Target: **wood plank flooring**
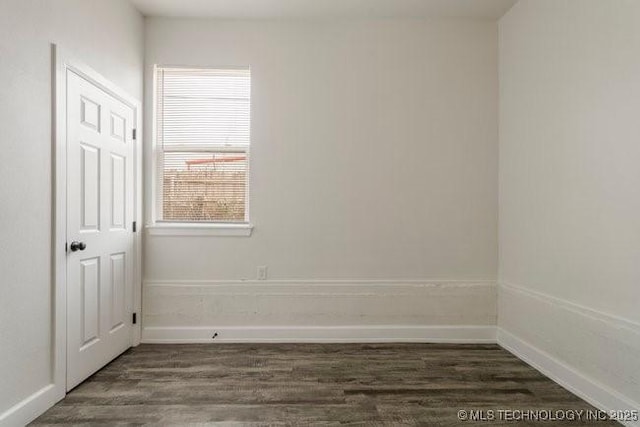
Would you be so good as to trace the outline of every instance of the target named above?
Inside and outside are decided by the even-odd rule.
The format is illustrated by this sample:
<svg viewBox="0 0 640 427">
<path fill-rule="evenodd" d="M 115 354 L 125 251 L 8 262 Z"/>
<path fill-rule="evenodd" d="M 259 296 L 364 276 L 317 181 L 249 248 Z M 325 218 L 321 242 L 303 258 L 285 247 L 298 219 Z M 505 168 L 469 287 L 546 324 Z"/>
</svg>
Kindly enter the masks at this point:
<svg viewBox="0 0 640 427">
<path fill-rule="evenodd" d="M 380 425 L 412 425 L 437 426 L 468 425 L 594 425 L 583 421 L 518 422 L 502 420 L 479 422 L 459 421 L 458 411 L 512 409 L 554 410 L 558 409 L 595 410 L 589 405 L 496 345 L 384 344 L 205 344 L 201 345 L 143 345 L 129 350 L 68 394 L 66 398 L 37 419 L 32 425 Z M 601 422 L 597 425 L 618 425 L 612 422 Z"/>
</svg>

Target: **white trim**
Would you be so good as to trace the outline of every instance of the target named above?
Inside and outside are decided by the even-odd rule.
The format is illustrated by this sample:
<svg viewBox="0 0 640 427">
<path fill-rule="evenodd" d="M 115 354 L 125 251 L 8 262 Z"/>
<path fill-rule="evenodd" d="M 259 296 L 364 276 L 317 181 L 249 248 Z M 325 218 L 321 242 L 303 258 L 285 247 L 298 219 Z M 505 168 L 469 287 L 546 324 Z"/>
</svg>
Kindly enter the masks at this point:
<svg viewBox="0 0 640 427">
<path fill-rule="evenodd" d="M 329 326 L 321 327 L 265 326 L 231 327 L 227 326 L 187 327 L 144 327 L 143 332 L 143 343 L 258 343 L 372 343 L 395 342 L 422 343 L 496 343 L 495 326 L 455 325 L 449 326 L 382 325 L 378 326 Z M 218 333 L 215 339 L 211 339 L 214 333 Z"/>
<path fill-rule="evenodd" d="M 554 296 L 529 289 L 522 286 L 504 282 L 498 284 L 499 289 L 518 293 L 544 301 L 561 307 L 566 310 L 585 316 L 605 322 L 615 324 L 618 328 L 620 326 L 640 332 L 640 323 L 635 321 L 598 310 L 560 298 Z"/>
<path fill-rule="evenodd" d="M 497 341 L 499 345 L 530 365 L 555 382 L 599 409 L 604 411 L 617 410 L 625 410 L 636 411 L 640 410 L 640 403 L 634 402 L 612 389 L 584 375 L 551 355 L 501 328 L 497 328 Z M 627 422 L 623 425 L 640 427 L 640 422 Z"/>
<path fill-rule="evenodd" d="M 162 211 L 162 207 L 163 201 L 160 181 L 162 177 L 158 172 L 159 167 L 164 166 L 159 163 L 163 161 L 163 155 L 158 151 L 157 134 L 157 123 L 156 110 L 158 89 L 157 82 L 158 65 L 154 64 L 152 70 L 152 75 L 150 79 L 152 85 L 151 96 L 151 107 L 150 112 L 151 116 L 150 120 L 151 124 L 151 150 L 147 166 L 146 175 L 150 184 L 150 190 L 147 194 L 146 199 L 147 212 L 146 217 L 149 224 L 153 223 Z"/>
<path fill-rule="evenodd" d="M 134 174 L 136 178 L 134 200 L 135 198 L 134 217 L 138 224 L 142 224 L 142 188 L 141 184 L 142 168 L 142 129 L 141 103 L 126 93 L 90 67 L 56 45 L 52 45 L 53 71 L 52 123 L 53 155 L 53 237 L 53 284 L 54 288 L 52 306 L 52 331 L 53 369 L 52 382 L 55 398 L 49 406 L 64 397 L 66 390 L 66 251 L 65 253 L 67 208 L 66 197 L 67 176 L 66 99 L 66 80 L 67 70 L 74 72 L 125 104 L 134 110 L 136 122 L 133 127 L 137 129 L 135 155 Z M 137 232 L 134 238 L 135 261 L 133 291 L 133 310 L 140 313 L 141 307 L 141 232 Z M 141 332 L 140 323 L 132 326 L 131 345 L 139 344 Z"/>
<path fill-rule="evenodd" d="M 155 222 L 157 223 L 146 225 L 147 234 L 154 236 L 236 236 L 247 237 L 251 236 L 253 228 L 253 224 L 245 223 L 234 224 L 232 223 L 184 223 L 162 222 Z"/>
<path fill-rule="evenodd" d="M 35 419 L 58 401 L 60 400 L 58 387 L 53 384 L 49 384 L 42 388 L 13 406 L 0 415 L 0 425 L 5 426 L 22 426 L 26 425 Z"/>
<path fill-rule="evenodd" d="M 251 71 L 251 65 L 245 65 L 235 66 L 231 65 L 215 66 L 207 66 L 187 65 L 189 66 L 181 65 L 177 65 L 165 64 L 163 65 L 156 65 L 156 66 L 165 70 L 178 71 L 178 70 L 197 71 L 204 70 L 202 71 L 213 70 L 246 71 Z"/>
<path fill-rule="evenodd" d="M 52 146 L 53 168 L 52 209 L 53 215 L 52 226 L 52 272 L 53 276 L 52 303 L 52 366 L 53 372 L 51 381 L 55 391 L 56 398 L 51 405 L 65 397 L 66 391 L 66 268 L 66 253 L 64 249 L 66 245 L 66 191 L 67 187 L 66 176 L 67 149 L 66 136 L 66 73 L 65 58 L 60 48 L 52 44 L 53 71 L 52 86 Z"/>
<path fill-rule="evenodd" d="M 183 286 L 187 287 L 192 286 L 205 286 L 209 287 L 232 286 L 236 287 L 241 285 L 250 286 L 259 286 L 263 287 L 276 285 L 287 286 L 295 286 L 297 290 L 303 285 L 318 286 L 316 285 L 345 287 L 358 286 L 373 287 L 392 286 L 399 291 L 403 287 L 452 287 L 479 287 L 477 286 L 496 288 L 496 281 L 490 279 L 466 280 L 440 279 L 346 279 L 280 279 L 278 280 L 144 280 L 144 287 L 165 286 Z"/>
<path fill-rule="evenodd" d="M 496 287 L 495 281 L 488 280 L 468 281 L 444 280 L 439 281 L 411 280 L 299 280 L 292 279 L 276 280 L 255 280 L 144 280 L 143 288 L 149 290 L 164 288 L 187 292 L 201 292 L 215 297 L 226 296 L 238 297 L 243 296 L 249 296 L 253 297 L 270 295 L 275 296 L 329 296 L 338 298 L 345 296 L 383 296 L 387 297 L 407 295 L 421 297 L 427 296 L 426 292 L 435 291 L 440 292 L 444 290 L 459 292 L 465 290 L 477 291 L 479 289 L 492 293 L 495 299 Z"/>
<path fill-rule="evenodd" d="M 181 66 L 154 64 L 152 68 L 151 83 L 152 87 L 151 100 L 151 155 L 148 175 L 151 183 L 151 192 L 146 198 L 150 208 L 147 214 L 149 234 L 154 235 L 187 237 L 188 236 L 250 236 L 253 225 L 250 225 L 251 157 L 251 131 L 252 115 L 251 90 L 253 82 L 250 66 L 240 66 L 236 67 L 224 66 L 207 67 L 203 66 Z M 249 89 L 249 142 L 233 144 L 214 144 L 204 147 L 197 144 L 181 144 L 172 146 L 170 150 L 165 150 L 164 143 L 159 143 L 157 126 L 158 120 L 158 72 L 166 70 L 177 71 L 218 70 L 231 70 L 248 71 L 250 80 Z M 163 215 L 162 211 L 163 191 L 163 173 L 160 172 L 164 161 L 164 153 L 173 151 L 201 151 L 208 152 L 215 151 L 245 153 L 247 158 L 247 172 L 245 178 L 245 198 L 244 221 L 243 227 L 236 227 L 232 224 L 210 222 L 201 224 L 197 227 L 187 223 L 176 224 L 172 227 L 162 225 Z"/>
<path fill-rule="evenodd" d="M 135 148 L 135 158 L 134 171 L 135 179 L 134 198 L 135 202 L 134 209 L 134 215 L 137 225 L 137 229 L 134 238 L 135 263 L 134 267 L 133 312 L 137 313 L 138 323 L 132 326 L 132 346 L 140 345 L 142 332 L 142 295 L 143 267 L 142 254 L 143 250 L 142 241 L 144 218 L 143 212 L 144 210 L 143 164 L 144 160 L 144 123 L 142 107 L 142 101 L 134 100 L 135 106 L 136 131 Z"/>
</svg>

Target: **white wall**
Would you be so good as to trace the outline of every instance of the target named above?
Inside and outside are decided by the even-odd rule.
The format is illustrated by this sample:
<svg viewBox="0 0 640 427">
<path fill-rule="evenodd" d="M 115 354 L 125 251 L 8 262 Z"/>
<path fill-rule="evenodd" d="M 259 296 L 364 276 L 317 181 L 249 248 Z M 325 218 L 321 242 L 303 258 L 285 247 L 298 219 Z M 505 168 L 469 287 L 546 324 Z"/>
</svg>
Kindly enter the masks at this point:
<svg viewBox="0 0 640 427">
<path fill-rule="evenodd" d="M 521 0 L 500 22 L 500 274 L 499 327 L 569 367 L 588 380 L 619 393 L 622 400 L 640 402 L 640 156 L 640 2 L 627 0 Z"/>
<path fill-rule="evenodd" d="M 74 54 L 137 98 L 142 100 L 143 17 L 127 2 L 122 0 L 0 0 L 0 144 L 2 160 L 0 171 L 0 281 L 0 415 L 51 382 L 51 206 L 52 145 L 51 140 L 51 43 L 55 43 Z"/>
<path fill-rule="evenodd" d="M 257 265 L 268 265 L 270 283 L 312 281 L 322 293 L 322 280 L 365 281 L 358 292 L 367 292 L 367 281 L 380 280 L 401 286 L 410 278 L 425 282 L 443 279 L 461 281 L 496 280 L 497 258 L 497 26 L 495 22 L 466 20 L 294 21 L 261 21 L 188 20 L 153 18 L 146 21 L 146 63 L 147 105 L 151 105 L 152 65 L 159 64 L 202 66 L 252 66 L 251 220 L 256 226 L 250 238 L 146 236 L 145 274 L 148 284 L 145 295 L 145 326 L 163 325 L 163 311 L 184 302 L 184 317 L 191 317 L 191 326 L 202 325 L 204 320 L 193 319 L 193 312 L 203 309 L 182 300 L 180 286 L 200 286 L 198 301 L 211 302 L 209 282 L 255 279 Z M 301 318 L 288 315 L 294 300 L 322 322 L 330 317 L 312 302 L 286 299 L 298 293 L 294 287 L 280 301 L 281 323 L 294 324 Z M 354 307 L 350 317 L 343 322 L 370 323 L 375 311 L 365 313 Z M 269 310 L 255 301 L 237 300 L 237 310 L 258 304 L 254 311 Z M 246 325 L 275 321 L 259 316 L 244 320 Z M 493 304 L 483 306 L 488 323 L 495 317 Z M 434 322 L 429 307 L 423 307 L 424 323 Z M 374 322 L 385 323 L 394 319 L 380 315 Z M 147 111 L 147 136 L 151 135 L 149 107 Z M 402 322 L 416 314 L 413 310 L 406 317 L 394 320 Z M 209 322 L 225 321 L 220 315 Z"/>
</svg>

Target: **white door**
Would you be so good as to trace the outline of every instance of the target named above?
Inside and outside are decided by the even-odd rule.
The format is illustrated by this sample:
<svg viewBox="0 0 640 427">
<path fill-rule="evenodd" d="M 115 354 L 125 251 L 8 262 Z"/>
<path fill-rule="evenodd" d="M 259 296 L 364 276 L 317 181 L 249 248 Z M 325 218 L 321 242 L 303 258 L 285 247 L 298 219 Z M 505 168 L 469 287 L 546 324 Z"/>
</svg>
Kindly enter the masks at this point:
<svg viewBox="0 0 640 427">
<path fill-rule="evenodd" d="M 67 69 L 67 297 L 67 390 L 71 389 L 131 346 L 133 298 L 134 238 L 132 224 L 134 217 L 134 150 L 133 129 L 135 112 L 132 108 L 72 71 Z"/>
</svg>

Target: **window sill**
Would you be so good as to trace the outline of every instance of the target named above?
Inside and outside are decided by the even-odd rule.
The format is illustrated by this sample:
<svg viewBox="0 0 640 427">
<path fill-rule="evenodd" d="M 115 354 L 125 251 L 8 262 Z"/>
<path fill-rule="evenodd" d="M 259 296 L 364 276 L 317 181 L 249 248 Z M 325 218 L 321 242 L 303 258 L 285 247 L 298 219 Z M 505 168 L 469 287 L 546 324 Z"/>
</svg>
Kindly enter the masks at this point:
<svg viewBox="0 0 640 427">
<path fill-rule="evenodd" d="M 146 226 L 148 234 L 154 236 L 227 236 L 248 237 L 252 235 L 253 225 L 249 223 L 229 224 L 216 224 L 170 223 L 155 223 Z"/>
</svg>

